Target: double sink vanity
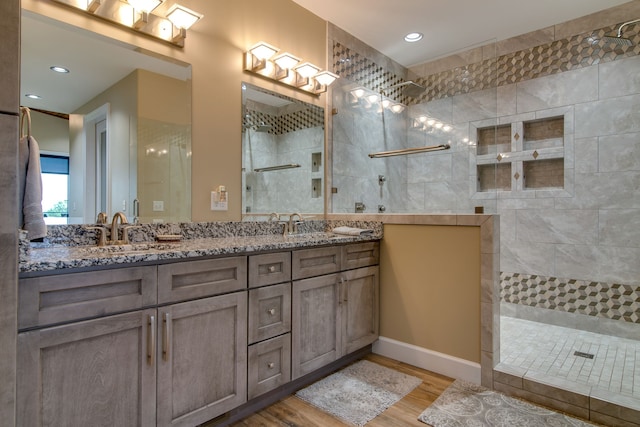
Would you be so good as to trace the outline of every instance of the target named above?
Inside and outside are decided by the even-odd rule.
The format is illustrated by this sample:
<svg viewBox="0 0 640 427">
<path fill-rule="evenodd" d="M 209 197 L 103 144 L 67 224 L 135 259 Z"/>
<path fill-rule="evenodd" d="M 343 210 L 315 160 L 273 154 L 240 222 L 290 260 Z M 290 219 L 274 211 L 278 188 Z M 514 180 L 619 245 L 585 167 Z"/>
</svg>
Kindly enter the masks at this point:
<svg viewBox="0 0 640 427">
<path fill-rule="evenodd" d="M 327 221 L 312 221 L 300 235 L 284 236 L 268 223 L 174 225 L 184 239 L 171 244 L 150 240 L 161 231 L 152 225 L 143 226 L 133 244 L 101 247 L 51 244 L 21 255 L 18 320 L 18 417 L 25 426 L 57 425 L 194 426 L 213 420 L 210 425 L 223 425 L 311 381 L 366 348 L 378 338 L 379 246 L 383 228 L 377 223 L 363 224 L 374 232 L 356 236 L 337 235 L 330 231 L 338 225 L 364 226 Z"/>
</svg>

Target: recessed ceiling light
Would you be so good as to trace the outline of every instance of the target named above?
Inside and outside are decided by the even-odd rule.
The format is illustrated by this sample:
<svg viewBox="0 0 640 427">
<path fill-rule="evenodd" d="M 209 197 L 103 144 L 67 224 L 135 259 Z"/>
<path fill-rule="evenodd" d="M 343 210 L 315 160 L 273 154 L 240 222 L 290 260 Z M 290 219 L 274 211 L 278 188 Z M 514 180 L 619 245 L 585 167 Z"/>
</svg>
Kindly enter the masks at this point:
<svg viewBox="0 0 640 427">
<path fill-rule="evenodd" d="M 27 94 L 25 95 L 27 98 L 34 99 L 41 99 L 42 97 L 36 94 Z"/>
<path fill-rule="evenodd" d="M 416 42 L 422 39 L 424 34 L 416 32 L 413 32 L 406 35 L 405 34 L 404 40 L 408 42 Z"/>
<path fill-rule="evenodd" d="M 67 73 L 71 72 L 67 68 L 60 66 L 51 66 L 50 69 L 51 70 L 55 72 L 62 73 Z"/>
</svg>

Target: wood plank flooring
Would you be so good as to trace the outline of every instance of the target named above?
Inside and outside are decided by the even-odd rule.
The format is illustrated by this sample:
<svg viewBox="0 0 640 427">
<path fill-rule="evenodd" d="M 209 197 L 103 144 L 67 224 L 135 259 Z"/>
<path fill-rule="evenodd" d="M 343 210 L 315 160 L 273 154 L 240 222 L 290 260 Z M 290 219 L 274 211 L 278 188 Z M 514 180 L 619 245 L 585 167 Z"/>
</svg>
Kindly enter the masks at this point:
<svg viewBox="0 0 640 427">
<path fill-rule="evenodd" d="M 368 354 L 365 359 L 409 375 L 420 378 L 424 382 L 401 400 L 389 408 L 377 417 L 365 425 L 368 427 L 403 427 L 408 426 L 425 427 L 426 425 L 416 420 L 420 413 L 428 406 L 452 383 L 453 379 L 378 355 Z M 327 413 L 312 406 L 306 402 L 292 395 L 232 425 L 232 427 L 349 427 L 349 425 Z"/>
</svg>

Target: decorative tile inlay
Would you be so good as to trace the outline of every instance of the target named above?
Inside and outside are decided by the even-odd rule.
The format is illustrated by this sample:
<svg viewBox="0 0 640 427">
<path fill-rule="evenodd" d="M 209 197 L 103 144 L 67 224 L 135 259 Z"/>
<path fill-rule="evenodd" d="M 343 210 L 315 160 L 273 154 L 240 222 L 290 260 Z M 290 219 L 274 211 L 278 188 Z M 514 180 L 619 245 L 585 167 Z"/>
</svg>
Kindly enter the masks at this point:
<svg viewBox="0 0 640 427">
<path fill-rule="evenodd" d="M 498 154 L 497 159 L 499 161 L 501 161 L 503 157 L 501 154 Z"/>
<path fill-rule="evenodd" d="M 519 133 L 516 132 L 514 136 L 514 138 L 517 142 L 520 138 L 520 137 Z"/>
<path fill-rule="evenodd" d="M 533 152 L 532 155 L 534 159 L 538 159 L 537 158 L 539 155 L 537 151 L 537 150 Z"/>
<path fill-rule="evenodd" d="M 517 181 L 519 179 L 520 175 L 517 171 L 514 175 L 514 177 Z"/>
<path fill-rule="evenodd" d="M 586 315 L 640 324 L 640 285 L 614 284 L 584 280 L 564 279 L 534 275 L 501 272 L 501 301 L 505 302 Z"/>
<path fill-rule="evenodd" d="M 401 87 L 391 92 L 389 97 L 407 105 L 425 103 L 429 101 L 511 84 L 625 58 L 640 55 L 640 24 L 633 24 L 625 27 L 624 36 L 634 43 L 630 46 L 620 46 L 603 41 L 602 36 L 616 34 L 617 26 L 601 28 L 589 33 L 584 33 L 465 66 L 418 78 L 416 82 L 428 89 L 416 99 L 401 96 Z M 388 86 L 402 82 L 402 79 L 370 60 L 334 41 L 333 52 L 333 71 L 344 78 L 376 91 Z"/>
</svg>

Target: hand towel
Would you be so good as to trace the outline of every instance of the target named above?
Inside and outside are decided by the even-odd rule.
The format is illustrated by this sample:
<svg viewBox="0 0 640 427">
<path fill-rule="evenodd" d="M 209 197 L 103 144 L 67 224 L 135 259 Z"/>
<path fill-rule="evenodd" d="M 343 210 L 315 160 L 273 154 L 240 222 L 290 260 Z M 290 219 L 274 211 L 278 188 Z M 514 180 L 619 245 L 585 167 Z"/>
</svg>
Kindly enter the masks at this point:
<svg viewBox="0 0 640 427">
<path fill-rule="evenodd" d="M 19 143 L 19 198 L 20 208 L 19 221 L 20 227 L 28 232 L 28 239 L 32 240 L 41 238 L 47 236 L 47 231 L 42 208 L 42 182 L 40 162 L 40 154 L 37 141 L 30 134 L 30 118 L 26 112 L 29 131 L 26 136 L 21 137 Z"/>
<path fill-rule="evenodd" d="M 338 234 L 346 235 L 357 236 L 370 233 L 374 233 L 372 229 L 364 229 L 352 227 L 344 226 L 340 226 L 342 227 L 337 227 L 332 230 L 333 233 Z"/>
</svg>

